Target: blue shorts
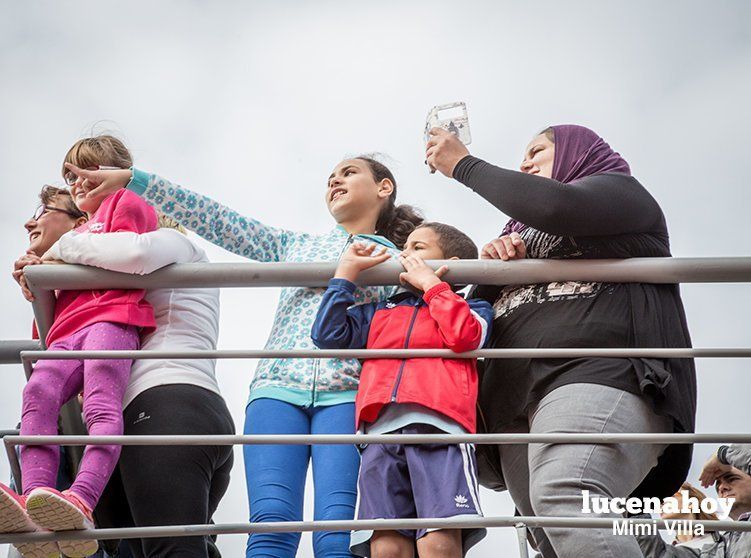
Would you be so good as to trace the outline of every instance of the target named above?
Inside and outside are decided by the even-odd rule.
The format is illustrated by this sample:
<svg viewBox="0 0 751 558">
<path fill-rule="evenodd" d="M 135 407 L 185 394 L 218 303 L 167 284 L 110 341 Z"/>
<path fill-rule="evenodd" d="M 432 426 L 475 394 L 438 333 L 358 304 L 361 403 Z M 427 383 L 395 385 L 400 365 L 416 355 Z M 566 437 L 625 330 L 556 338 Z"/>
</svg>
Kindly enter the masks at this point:
<svg viewBox="0 0 751 558">
<path fill-rule="evenodd" d="M 482 516 L 479 501 L 474 446 L 470 444 L 428 444 L 412 445 L 390 444 L 370 444 L 362 450 L 358 487 L 357 519 L 437 518 L 449 518 L 459 516 Z M 374 531 L 354 531 L 351 536 L 350 549 L 354 555 L 370 556 L 370 540 Z M 423 424 L 412 424 L 391 433 L 396 434 L 423 434 L 444 433 L 434 426 Z M 486 529 L 464 529 L 462 533 L 464 552 L 484 537 Z M 399 530 L 401 534 L 416 541 L 433 529 Z"/>
</svg>

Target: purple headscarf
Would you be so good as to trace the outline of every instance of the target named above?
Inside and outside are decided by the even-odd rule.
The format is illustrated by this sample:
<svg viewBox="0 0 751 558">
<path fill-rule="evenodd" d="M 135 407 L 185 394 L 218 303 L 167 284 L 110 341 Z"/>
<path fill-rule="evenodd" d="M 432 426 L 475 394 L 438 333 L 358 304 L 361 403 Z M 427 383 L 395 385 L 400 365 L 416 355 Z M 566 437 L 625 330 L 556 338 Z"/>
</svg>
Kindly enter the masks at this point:
<svg viewBox="0 0 751 558">
<path fill-rule="evenodd" d="M 557 125 L 552 127 L 554 134 L 555 151 L 553 164 L 552 179 L 567 184 L 588 176 L 607 173 L 619 173 L 631 176 L 629 164 L 599 136 L 594 132 L 586 127 L 575 125 Z M 522 223 L 512 219 L 506 224 L 501 235 L 506 235 L 512 232 L 520 232 L 528 227 Z"/>
</svg>

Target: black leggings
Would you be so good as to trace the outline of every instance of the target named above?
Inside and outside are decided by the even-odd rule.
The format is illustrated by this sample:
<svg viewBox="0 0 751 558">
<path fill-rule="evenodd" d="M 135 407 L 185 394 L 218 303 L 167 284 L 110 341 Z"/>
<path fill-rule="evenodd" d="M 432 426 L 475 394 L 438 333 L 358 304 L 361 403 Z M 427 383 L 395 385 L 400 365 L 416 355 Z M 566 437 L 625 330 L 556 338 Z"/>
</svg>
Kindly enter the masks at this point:
<svg viewBox="0 0 751 558">
<path fill-rule="evenodd" d="M 208 524 L 228 486 L 233 459 L 232 446 L 124 446 L 120 457 L 119 470 L 133 525 L 140 526 Z M 177 384 L 154 387 L 142 393 L 128 405 L 124 412 L 125 435 L 178 435 L 217 434 L 226 435 L 235 433 L 233 421 L 222 397 L 203 388 L 185 384 Z M 130 548 L 136 558 L 164 558 L 168 557 L 191 558 L 206 558 L 208 554 L 206 537 L 192 537 L 149 538 L 129 540 Z"/>
</svg>

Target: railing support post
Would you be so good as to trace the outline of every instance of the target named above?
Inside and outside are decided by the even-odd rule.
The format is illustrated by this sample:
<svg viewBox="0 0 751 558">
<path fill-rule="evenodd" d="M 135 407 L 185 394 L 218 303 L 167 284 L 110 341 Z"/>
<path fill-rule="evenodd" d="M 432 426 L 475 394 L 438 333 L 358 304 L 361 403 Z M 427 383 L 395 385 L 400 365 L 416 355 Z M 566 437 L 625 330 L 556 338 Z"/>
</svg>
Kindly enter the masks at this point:
<svg viewBox="0 0 751 558">
<path fill-rule="evenodd" d="M 7 455 L 16 492 L 19 494 L 23 494 L 22 478 L 20 464 L 15 448 L 14 444 L 8 442 L 3 439 Z"/>
<path fill-rule="evenodd" d="M 516 532 L 519 546 L 520 558 L 529 558 L 528 548 L 527 541 L 527 529 L 525 523 L 518 523 L 514 525 Z"/>
</svg>

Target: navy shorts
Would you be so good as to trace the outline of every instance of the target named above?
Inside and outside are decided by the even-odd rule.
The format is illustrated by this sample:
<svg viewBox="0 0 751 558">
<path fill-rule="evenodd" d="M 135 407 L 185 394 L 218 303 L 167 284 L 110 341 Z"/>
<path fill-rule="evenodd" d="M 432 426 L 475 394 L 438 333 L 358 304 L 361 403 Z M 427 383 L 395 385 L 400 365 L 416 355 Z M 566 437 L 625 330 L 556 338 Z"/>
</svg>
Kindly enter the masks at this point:
<svg viewBox="0 0 751 558">
<path fill-rule="evenodd" d="M 412 445 L 390 444 L 370 444 L 363 449 L 358 483 L 357 519 L 448 518 L 467 515 L 482 517 L 479 501 L 474 446 L 470 444 L 428 444 Z M 370 556 L 370 540 L 374 531 L 354 531 L 351 537 L 350 549 L 355 555 Z M 434 426 L 423 424 L 413 424 L 397 430 L 392 434 L 421 434 L 444 433 Z M 464 529 L 462 533 L 464 552 L 485 536 L 486 529 Z M 430 530 L 398 530 L 401 534 L 416 541 Z"/>
</svg>

